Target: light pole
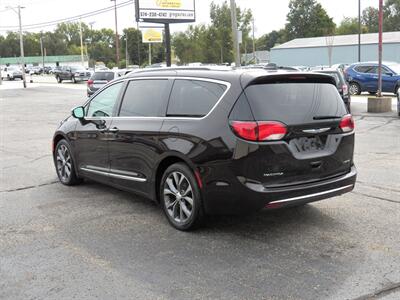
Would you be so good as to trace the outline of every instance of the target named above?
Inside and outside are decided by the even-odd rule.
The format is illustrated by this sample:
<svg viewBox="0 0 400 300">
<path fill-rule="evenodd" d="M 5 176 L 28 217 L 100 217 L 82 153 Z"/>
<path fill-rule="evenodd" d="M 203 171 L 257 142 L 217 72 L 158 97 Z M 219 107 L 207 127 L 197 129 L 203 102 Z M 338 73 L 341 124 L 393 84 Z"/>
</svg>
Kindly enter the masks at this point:
<svg viewBox="0 0 400 300">
<path fill-rule="evenodd" d="M 382 45 L 382 41 L 383 21 L 383 0 L 379 0 L 379 51 L 378 49 L 379 54 L 379 58 L 378 77 L 378 97 L 382 97 L 382 53 L 383 49 Z"/>
<path fill-rule="evenodd" d="M 237 22 L 236 7 L 235 0 L 230 0 L 231 12 L 232 30 L 234 49 L 235 65 L 236 67 L 240 67 L 240 50 L 238 40 L 238 33 Z"/>
<path fill-rule="evenodd" d="M 361 62 L 361 0 L 358 0 L 358 62 Z"/>
<path fill-rule="evenodd" d="M 19 22 L 19 26 L 20 44 L 21 62 L 22 68 L 23 86 L 25 88 L 26 88 L 26 84 L 25 67 L 24 54 L 23 37 L 22 30 L 21 13 L 21 9 L 25 8 L 18 5 L 17 10 L 15 8 L 11 7 L 7 7 L 8 9 L 12 9 L 18 16 Z"/>
<path fill-rule="evenodd" d="M 116 49 L 116 63 L 118 67 L 119 65 L 120 56 L 119 51 L 119 41 L 117 21 L 117 0 L 110 0 L 115 3 L 114 4 L 115 22 L 115 31 Z"/>
</svg>

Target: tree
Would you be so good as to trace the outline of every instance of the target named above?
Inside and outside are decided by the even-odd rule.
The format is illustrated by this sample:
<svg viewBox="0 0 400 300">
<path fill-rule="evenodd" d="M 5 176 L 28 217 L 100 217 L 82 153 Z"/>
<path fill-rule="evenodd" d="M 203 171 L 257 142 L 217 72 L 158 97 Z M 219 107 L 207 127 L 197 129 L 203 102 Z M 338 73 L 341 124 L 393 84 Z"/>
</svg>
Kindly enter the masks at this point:
<svg viewBox="0 0 400 300">
<path fill-rule="evenodd" d="M 336 28 L 335 34 L 340 35 L 342 35 L 357 34 L 359 30 L 359 23 L 358 18 L 354 18 L 346 17 L 341 21 L 340 26 Z M 368 32 L 368 28 L 364 25 L 362 25 L 362 33 L 366 33 Z"/>
<path fill-rule="evenodd" d="M 287 42 L 287 37 L 286 30 L 282 29 L 278 31 L 275 30 L 269 33 L 262 36 L 256 41 L 257 49 L 262 50 L 268 50 L 268 51 L 273 48 L 276 44 L 279 44 Z"/>
<path fill-rule="evenodd" d="M 400 31 L 400 0 L 388 0 L 385 2 L 384 13 L 384 31 Z"/>
<path fill-rule="evenodd" d="M 330 18 L 324 8 L 314 0 L 290 0 L 289 5 L 289 12 L 287 16 L 287 20 L 286 29 L 289 39 L 323 36 L 334 32 L 336 26 L 332 18 Z"/>
<path fill-rule="evenodd" d="M 379 14 L 379 10 L 373 7 L 369 7 L 365 9 L 364 9 L 362 13 L 362 23 L 365 27 L 366 25 L 367 30 L 369 33 L 373 33 L 378 32 Z"/>
</svg>

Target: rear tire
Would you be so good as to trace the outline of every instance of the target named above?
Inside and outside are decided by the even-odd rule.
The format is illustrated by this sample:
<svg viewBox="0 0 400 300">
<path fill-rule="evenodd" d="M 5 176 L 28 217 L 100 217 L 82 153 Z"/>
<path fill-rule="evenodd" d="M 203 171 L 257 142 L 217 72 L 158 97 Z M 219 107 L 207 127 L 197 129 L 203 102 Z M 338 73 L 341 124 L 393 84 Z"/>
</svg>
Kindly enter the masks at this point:
<svg viewBox="0 0 400 300">
<path fill-rule="evenodd" d="M 196 180 L 195 176 L 188 166 L 182 163 L 178 163 L 172 165 L 165 171 L 160 184 L 160 203 L 169 222 L 173 227 L 181 231 L 187 231 L 192 230 L 200 226 L 204 218 L 204 214 L 200 190 Z"/>
<path fill-rule="evenodd" d="M 76 185 L 82 182 L 82 179 L 78 177 L 75 170 L 74 163 L 70 146 L 67 141 L 63 139 L 59 141 L 55 149 L 54 154 L 54 161 L 58 178 L 63 185 L 70 186 Z"/>
<path fill-rule="evenodd" d="M 361 88 L 359 84 L 355 82 L 351 82 L 350 85 L 350 86 L 349 90 L 351 95 L 360 95 L 361 93 Z"/>
</svg>

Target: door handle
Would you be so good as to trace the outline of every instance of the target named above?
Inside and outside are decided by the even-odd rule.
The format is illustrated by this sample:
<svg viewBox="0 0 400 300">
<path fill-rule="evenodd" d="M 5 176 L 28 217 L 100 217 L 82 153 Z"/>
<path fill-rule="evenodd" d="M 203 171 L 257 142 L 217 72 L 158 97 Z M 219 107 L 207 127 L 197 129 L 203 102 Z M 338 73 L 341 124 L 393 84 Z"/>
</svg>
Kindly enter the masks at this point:
<svg viewBox="0 0 400 300">
<path fill-rule="evenodd" d="M 116 127 L 112 128 L 107 131 L 111 133 L 115 133 L 119 132 L 119 129 Z"/>
</svg>

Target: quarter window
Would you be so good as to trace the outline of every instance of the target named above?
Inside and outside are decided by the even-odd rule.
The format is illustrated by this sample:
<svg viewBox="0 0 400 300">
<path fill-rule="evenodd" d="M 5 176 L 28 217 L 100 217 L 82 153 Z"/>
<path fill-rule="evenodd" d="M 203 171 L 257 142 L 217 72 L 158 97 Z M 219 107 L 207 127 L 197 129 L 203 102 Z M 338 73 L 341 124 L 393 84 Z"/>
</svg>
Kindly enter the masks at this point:
<svg viewBox="0 0 400 300">
<path fill-rule="evenodd" d="M 208 114 L 218 101 L 226 90 L 228 88 L 224 85 L 212 82 L 197 80 L 187 80 L 177 79 L 175 81 L 171 95 L 167 112 L 167 116 L 202 117 Z"/>
<path fill-rule="evenodd" d="M 165 102 L 170 90 L 170 85 L 168 79 L 150 79 L 148 80 L 136 80 L 129 82 L 121 107 L 119 116 L 124 117 L 156 117 L 161 116 L 163 112 L 163 107 L 165 110 Z"/>
<path fill-rule="evenodd" d="M 89 104 L 87 111 L 87 117 L 111 117 L 116 103 L 118 99 L 121 89 L 123 82 L 119 82 L 107 88 L 98 94 Z"/>
</svg>

